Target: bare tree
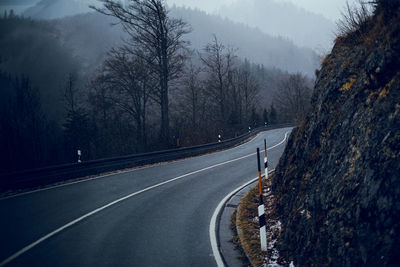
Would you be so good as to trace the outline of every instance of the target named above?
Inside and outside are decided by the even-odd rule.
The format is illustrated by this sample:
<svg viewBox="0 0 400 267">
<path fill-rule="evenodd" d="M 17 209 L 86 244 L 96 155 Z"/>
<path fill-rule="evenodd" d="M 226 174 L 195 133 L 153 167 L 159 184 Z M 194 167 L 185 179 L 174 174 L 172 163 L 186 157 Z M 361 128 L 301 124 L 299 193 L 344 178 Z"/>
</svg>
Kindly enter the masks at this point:
<svg viewBox="0 0 400 267">
<path fill-rule="evenodd" d="M 258 95 L 260 90 L 260 88 L 255 78 L 254 77 L 250 67 L 250 64 L 246 59 L 243 64 L 238 68 L 237 75 L 237 83 L 240 90 L 241 99 L 240 108 L 244 111 L 243 118 L 243 122 L 249 122 L 250 118 L 250 114 L 257 104 Z"/>
<path fill-rule="evenodd" d="M 69 160 L 75 160 L 75 153 L 77 149 L 82 150 L 85 155 L 86 160 L 90 155 L 90 147 L 92 131 L 88 118 L 86 110 L 85 110 L 81 101 L 82 95 L 77 85 L 77 75 L 70 73 L 67 78 L 65 83 L 64 98 L 66 106 L 65 107 L 67 114 L 66 119 L 63 125 L 64 130 L 65 144 L 65 150 L 69 152 Z"/>
<path fill-rule="evenodd" d="M 200 84 L 199 73 L 201 72 L 200 68 L 196 67 L 191 63 L 188 67 L 183 80 L 183 83 L 185 87 L 185 90 L 183 94 L 183 99 L 190 118 L 193 131 L 198 125 L 201 102 L 203 95 L 203 87 L 201 83 Z"/>
<path fill-rule="evenodd" d="M 308 110 L 310 106 L 310 102 L 312 90 L 310 84 L 311 83 L 306 77 L 299 73 L 295 74 L 289 75 L 289 77 L 281 82 L 280 89 L 276 93 L 274 97 L 274 102 L 279 114 L 283 121 L 292 121 L 300 118 L 305 115 Z"/>
<path fill-rule="evenodd" d="M 229 86 L 232 75 L 235 56 L 232 49 L 227 48 L 219 42 L 216 36 L 214 34 L 214 40 L 205 47 L 204 52 L 200 57 L 204 65 L 204 69 L 207 74 L 206 89 L 212 100 L 214 100 L 217 108 L 217 116 L 219 123 L 223 126 L 227 123 L 227 114 L 229 114 L 228 100 Z"/>
<path fill-rule="evenodd" d="M 146 120 L 147 108 L 154 84 L 150 74 L 150 70 L 146 68 L 142 57 L 133 56 L 124 49 L 112 49 L 103 65 L 101 73 L 97 79 L 97 82 L 102 84 L 102 87 L 108 89 L 108 94 L 104 94 L 100 89 L 99 93 L 106 96 L 111 103 L 115 105 L 118 109 L 127 114 L 133 119 L 135 123 L 137 143 L 141 146 L 141 150 L 145 150 L 147 143 Z"/>
<path fill-rule="evenodd" d="M 110 0 L 99 0 L 103 3 L 104 8 L 91 7 L 103 14 L 117 18 L 130 38 L 125 41 L 125 49 L 131 53 L 143 58 L 144 62 L 151 67 L 158 81 L 158 89 L 155 95 L 161 107 L 161 122 L 160 138 L 163 144 L 169 144 L 169 90 L 170 82 L 178 77 L 182 69 L 186 58 L 185 51 L 188 43 L 182 39 L 184 35 L 191 31 L 187 23 L 180 19 L 170 18 L 166 9 L 164 0 L 130 0 L 127 5 L 123 5 L 119 2 Z M 136 54 L 139 48 L 140 53 Z"/>
</svg>

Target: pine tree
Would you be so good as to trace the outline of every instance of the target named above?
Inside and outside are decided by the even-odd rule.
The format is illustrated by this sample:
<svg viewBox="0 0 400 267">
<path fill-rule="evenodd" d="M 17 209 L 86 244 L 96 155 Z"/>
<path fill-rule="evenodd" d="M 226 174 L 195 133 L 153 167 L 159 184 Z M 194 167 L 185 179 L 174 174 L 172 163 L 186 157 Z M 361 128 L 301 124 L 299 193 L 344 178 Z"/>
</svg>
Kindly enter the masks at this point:
<svg viewBox="0 0 400 267">
<path fill-rule="evenodd" d="M 250 120 L 251 126 L 255 128 L 261 126 L 259 125 L 260 119 L 260 117 L 255 108 L 252 108 L 251 118 Z"/>
<path fill-rule="evenodd" d="M 275 107 L 274 108 L 273 104 L 271 104 L 270 109 L 269 116 L 270 114 L 270 123 L 272 124 L 276 124 L 277 122 L 277 113 Z"/>
<path fill-rule="evenodd" d="M 12 19 L 15 18 L 14 10 L 12 9 L 11 9 L 8 16 L 8 19 Z"/>
<path fill-rule="evenodd" d="M 263 112 L 263 116 L 264 122 L 265 124 L 269 124 L 268 112 L 266 108 L 264 108 Z"/>
</svg>

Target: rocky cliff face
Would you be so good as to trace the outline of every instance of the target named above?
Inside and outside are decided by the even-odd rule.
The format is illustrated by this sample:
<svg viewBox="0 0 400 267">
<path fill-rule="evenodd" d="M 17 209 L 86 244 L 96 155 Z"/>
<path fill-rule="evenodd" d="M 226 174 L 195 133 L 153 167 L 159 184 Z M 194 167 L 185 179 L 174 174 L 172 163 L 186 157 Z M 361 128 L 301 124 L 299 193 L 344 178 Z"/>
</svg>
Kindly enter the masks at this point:
<svg viewBox="0 0 400 267">
<path fill-rule="evenodd" d="M 400 11 L 398 1 L 393 1 L 396 8 L 378 8 L 370 19 L 362 25 L 362 30 L 351 32 L 339 37 L 331 53 L 325 60 L 317 76 L 312 102 L 313 110 L 298 128 L 294 130 L 279 164 L 273 183 L 273 191 L 277 197 L 276 212 L 280 217 L 283 227 L 278 247 L 288 260 L 294 260 L 295 266 L 399 266 L 400 262 Z"/>
</svg>

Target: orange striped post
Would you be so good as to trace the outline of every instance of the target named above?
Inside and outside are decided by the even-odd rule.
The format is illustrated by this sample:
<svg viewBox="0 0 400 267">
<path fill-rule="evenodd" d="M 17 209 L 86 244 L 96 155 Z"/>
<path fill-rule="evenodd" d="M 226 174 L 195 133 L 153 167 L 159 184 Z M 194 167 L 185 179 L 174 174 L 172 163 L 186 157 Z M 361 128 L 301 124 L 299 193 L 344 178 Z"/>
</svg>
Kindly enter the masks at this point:
<svg viewBox="0 0 400 267">
<path fill-rule="evenodd" d="M 260 238 L 261 248 L 263 251 L 267 251 L 266 229 L 266 225 L 265 210 L 263 202 L 262 187 L 261 173 L 260 154 L 260 150 L 261 149 L 257 148 L 257 153 L 258 171 L 259 185 L 259 189 L 260 205 L 258 206 L 258 210 L 260 229 Z"/>
</svg>

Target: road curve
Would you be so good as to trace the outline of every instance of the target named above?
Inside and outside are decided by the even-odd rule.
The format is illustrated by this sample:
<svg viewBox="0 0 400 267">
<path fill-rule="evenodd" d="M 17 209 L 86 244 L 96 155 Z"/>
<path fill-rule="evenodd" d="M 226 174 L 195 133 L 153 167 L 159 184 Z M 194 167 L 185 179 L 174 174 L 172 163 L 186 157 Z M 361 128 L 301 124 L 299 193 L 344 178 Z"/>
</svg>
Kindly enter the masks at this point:
<svg viewBox="0 0 400 267">
<path fill-rule="evenodd" d="M 0 200 L 0 266 L 167 266 L 216 266 L 209 238 L 209 224 L 214 211 L 218 204 L 228 193 L 257 175 L 257 164 L 255 156 L 256 146 L 263 148 L 263 139 L 267 138 L 267 146 L 271 147 L 281 142 L 290 128 L 284 128 L 261 133 L 251 141 L 235 148 L 202 156 L 152 166 L 100 177 L 99 178 L 47 189 Z M 271 167 L 275 167 L 284 147 L 284 143 L 269 150 L 269 162 Z"/>
</svg>

